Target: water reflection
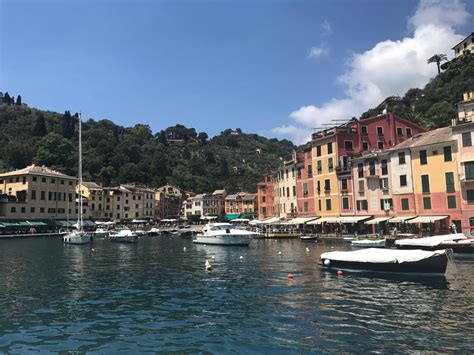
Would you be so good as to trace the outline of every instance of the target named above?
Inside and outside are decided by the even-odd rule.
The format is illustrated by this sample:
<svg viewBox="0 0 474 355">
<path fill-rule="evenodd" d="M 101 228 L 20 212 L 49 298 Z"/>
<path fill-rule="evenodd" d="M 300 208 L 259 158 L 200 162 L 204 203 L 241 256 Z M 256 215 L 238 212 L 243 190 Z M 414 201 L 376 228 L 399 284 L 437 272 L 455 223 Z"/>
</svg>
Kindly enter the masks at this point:
<svg viewBox="0 0 474 355">
<path fill-rule="evenodd" d="M 149 351 L 180 352 L 343 352 L 363 352 L 462 351 L 467 352 L 473 348 L 472 340 L 462 335 L 465 330 L 473 327 L 474 311 L 472 305 L 474 264 L 469 261 L 450 266 L 445 278 L 386 274 L 346 273 L 340 278 L 334 273 L 321 270 L 317 263 L 322 252 L 346 246 L 334 244 L 310 244 L 295 240 L 254 240 L 249 248 L 194 245 L 191 240 L 176 238 L 145 238 L 135 245 L 124 245 L 103 240 L 96 242 L 92 253 L 89 246 L 63 246 L 60 240 L 9 241 L 0 248 L 1 271 L 0 282 L 0 352 L 62 351 L 129 352 Z M 205 260 L 213 260 L 213 270 L 207 273 L 204 267 Z"/>
</svg>

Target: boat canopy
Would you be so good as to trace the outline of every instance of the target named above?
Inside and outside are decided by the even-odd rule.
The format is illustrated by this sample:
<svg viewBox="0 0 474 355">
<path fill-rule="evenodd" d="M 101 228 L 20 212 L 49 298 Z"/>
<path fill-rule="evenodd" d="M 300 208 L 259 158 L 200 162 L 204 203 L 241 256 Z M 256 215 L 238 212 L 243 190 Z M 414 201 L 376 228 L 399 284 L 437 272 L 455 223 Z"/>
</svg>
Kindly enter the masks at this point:
<svg viewBox="0 0 474 355">
<path fill-rule="evenodd" d="M 213 220 L 219 218 L 216 216 L 201 216 L 200 219 L 203 220 Z"/>
<path fill-rule="evenodd" d="M 366 224 L 371 224 L 369 225 L 376 224 L 390 220 L 393 217 L 379 217 L 368 221 L 363 222 Z"/>
<path fill-rule="evenodd" d="M 389 223 L 403 223 L 408 220 L 415 218 L 417 216 L 397 216 L 399 217 L 395 217 L 389 220 Z"/>
<path fill-rule="evenodd" d="M 289 221 L 289 224 L 293 224 L 295 225 L 300 224 L 304 224 L 311 221 L 318 219 L 320 217 L 297 217 L 299 218 L 295 218 Z"/>
<path fill-rule="evenodd" d="M 460 240 L 467 239 L 465 235 L 461 233 L 454 234 L 440 235 L 437 236 L 421 238 L 411 239 L 400 239 L 395 241 L 395 246 L 426 246 L 430 247 L 430 246 L 434 247 L 438 245 L 443 242 Z"/>
<path fill-rule="evenodd" d="M 370 248 L 354 251 L 338 251 L 322 253 L 321 258 L 322 260 L 326 259 L 336 261 L 356 262 L 367 263 L 393 263 L 416 262 L 437 255 L 441 255 L 446 253 L 446 250 L 426 251 L 417 249 L 413 250 L 382 249 L 379 248 Z"/>
<path fill-rule="evenodd" d="M 410 220 L 406 222 L 412 224 L 419 223 L 432 223 L 439 220 L 445 219 L 449 216 L 419 216 L 415 218 Z"/>
<path fill-rule="evenodd" d="M 250 220 L 245 218 L 237 218 L 230 221 L 233 222 L 239 222 L 243 223 L 250 222 Z"/>
</svg>

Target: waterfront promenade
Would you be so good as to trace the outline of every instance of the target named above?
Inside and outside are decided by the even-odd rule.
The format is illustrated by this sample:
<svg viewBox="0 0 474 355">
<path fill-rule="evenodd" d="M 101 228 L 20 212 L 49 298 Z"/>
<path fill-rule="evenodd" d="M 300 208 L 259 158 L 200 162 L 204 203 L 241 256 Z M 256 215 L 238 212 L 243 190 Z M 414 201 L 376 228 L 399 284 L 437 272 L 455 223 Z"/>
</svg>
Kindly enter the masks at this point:
<svg viewBox="0 0 474 355">
<path fill-rule="evenodd" d="M 0 308 L 0 352 L 11 353 L 76 351 L 106 353 L 168 352 L 221 353 L 271 353 L 372 352 L 401 353 L 422 351 L 472 353 L 474 342 L 468 331 L 473 328 L 474 259 L 458 259 L 450 265 L 445 276 L 437 277 L 377 276 L 361 273 L 346 273 L 342 276 L 321 270 L 317 263 L 321 252 L 347 248 L 343 243 L 304 243 L 296 239 L 273 240 L 265 239 L 254 240 L 248 248 L 194 245 L 190 239 L 163 236 L 146 238 L 133 245 L 122 245 L 100 239 L 92 246 L 64 246 L 57 238 L 0 240 Z M 205 260 L 211 260 L 213 267 L 211 273 L 205 270 Z M 288 273 L 295 277 L 289 280 Z"/>
</svg>

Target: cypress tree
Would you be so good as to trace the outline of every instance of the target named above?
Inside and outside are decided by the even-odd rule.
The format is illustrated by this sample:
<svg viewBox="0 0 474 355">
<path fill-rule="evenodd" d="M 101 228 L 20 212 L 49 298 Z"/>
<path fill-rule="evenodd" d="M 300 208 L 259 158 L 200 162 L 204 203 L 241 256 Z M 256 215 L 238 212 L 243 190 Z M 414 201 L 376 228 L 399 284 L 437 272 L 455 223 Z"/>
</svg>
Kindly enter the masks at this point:
<svg viewBox="0 0 474 355">
<path fill-rule="evenodd" d="M 46 128 L 45 119 L 43 113 L 40 112 L 37 117 L 34 129 L 34 136 L 41 137 L 45 136 L 47 131 Z"/>
</svg>

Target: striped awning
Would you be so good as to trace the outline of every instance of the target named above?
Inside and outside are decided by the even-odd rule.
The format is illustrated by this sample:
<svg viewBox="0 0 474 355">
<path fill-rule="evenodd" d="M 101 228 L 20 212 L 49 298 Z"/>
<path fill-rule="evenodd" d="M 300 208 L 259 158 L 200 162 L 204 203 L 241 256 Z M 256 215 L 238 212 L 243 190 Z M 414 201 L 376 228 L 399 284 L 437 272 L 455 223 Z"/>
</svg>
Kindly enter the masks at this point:
<svg viewBox="0 0 474 355">
<path fill-rule="evenodd" d="M 406 222 L 412 224 L 423 223 L 432 223 L 439 220 L 445 219 L 449 216 L 428 216 L 424 215 L 426 216 L 419 216 L 413 219 L 410 219 L 410 220 Z"/>
<path fill-rule="evenodd" d="M 379 217 L 368 221 L 363 222 L 366 224 L 373 225 L 371 224 L 376 224 L 390 220 L 393 217 Z"/>
<path fill-rule="evenodd" d="M 320 217 L 297 217 L 299 218 L 295 218 L 290 221 L 289 220 L 289 224 L 293 224 L 297 225 L 300 224 L 304 224 L 311 221 L 318 219 Z"/>
</svg>

